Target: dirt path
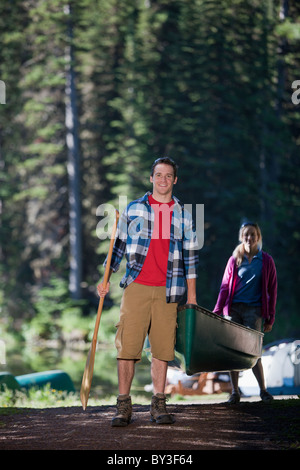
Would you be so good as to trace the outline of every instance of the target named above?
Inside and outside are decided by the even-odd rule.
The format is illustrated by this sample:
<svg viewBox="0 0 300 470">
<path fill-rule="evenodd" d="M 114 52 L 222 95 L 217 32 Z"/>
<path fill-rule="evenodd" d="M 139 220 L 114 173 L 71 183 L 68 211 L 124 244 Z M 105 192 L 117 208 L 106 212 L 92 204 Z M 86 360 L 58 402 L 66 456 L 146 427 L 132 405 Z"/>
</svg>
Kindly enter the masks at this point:
<svg viewBox="0 0 300 470">
<path fill-rule="evenodd" d="M 176 418 L 176 424 L 163 426 L 152 424 L 149 420 L 149 406 L 134 405 L 133 422 L 127 428 L 112 428 L 110 422 L 114 412 L 114 407 L 110 406 L 88 407 L 85 412 L 79 407 L 74 407 L 39 409 L 0 409 L 0 450 L 112 450 L 116 451 L 129 450 L 146 450 L 150 451 L 183 450 L 282 450 L 300 448 L 300 399 L 275 400 L 270 404 L 259 402 L 245 402 L 231 407 L 224 403 L 215 404 L 167 405 Z"/>
</svg>

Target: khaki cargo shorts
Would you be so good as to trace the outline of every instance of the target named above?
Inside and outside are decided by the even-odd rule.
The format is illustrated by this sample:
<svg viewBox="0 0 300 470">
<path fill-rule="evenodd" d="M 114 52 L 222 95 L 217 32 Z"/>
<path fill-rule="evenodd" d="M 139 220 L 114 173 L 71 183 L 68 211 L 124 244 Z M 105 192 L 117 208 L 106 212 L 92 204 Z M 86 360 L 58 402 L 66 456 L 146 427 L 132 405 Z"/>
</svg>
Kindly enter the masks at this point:
<svg viewBox="0 0 300 470">
<path fill-rule="evenodd" d="M 174 353 L 176 337 L 177 317 L 177 303 L 166 303 L 166 290 L 165 286 L 160 287 L 156 286 L 147 286 L 133 282 L 124 290 L 121 303 L 120 312 L 120 319 L 116 326 L 117 328 L 115 343 L 118 353 L 117 358 L 140 361 L 146 336 L 148 335 L 151 349 L 151 353 L 154 358 L 165 361 L 172 361 L 174 358 Z"/>
</svg>

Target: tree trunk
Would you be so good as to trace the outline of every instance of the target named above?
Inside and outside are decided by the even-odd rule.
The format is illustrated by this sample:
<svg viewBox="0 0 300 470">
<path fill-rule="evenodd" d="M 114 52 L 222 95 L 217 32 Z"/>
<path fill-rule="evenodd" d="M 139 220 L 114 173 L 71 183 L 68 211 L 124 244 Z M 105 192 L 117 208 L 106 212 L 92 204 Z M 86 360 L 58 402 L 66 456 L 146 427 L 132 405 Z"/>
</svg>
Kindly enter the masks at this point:
<svg viewBox="0 0 300 470">
<path fill-rule="evenodd" d="M 80 192 L 80 176 L 78 126 L 75 80 L 74 61 L 73 31 L 72 22 L 72 13 L 69 5 L 65 11 L 68 16 L 68 39 L 69 43 L 66 52 L 66 92 L 65 113 L 66 135 L 66 141 L 68 153 L 68 163 L 67 167 L 69 182 L 69 225 L 70 247 L 70 257 L 69 288 L 70 294 L 73 299 L 81 299 L 82 257 L 81 234 L 81 215 Z"/>
</svg>

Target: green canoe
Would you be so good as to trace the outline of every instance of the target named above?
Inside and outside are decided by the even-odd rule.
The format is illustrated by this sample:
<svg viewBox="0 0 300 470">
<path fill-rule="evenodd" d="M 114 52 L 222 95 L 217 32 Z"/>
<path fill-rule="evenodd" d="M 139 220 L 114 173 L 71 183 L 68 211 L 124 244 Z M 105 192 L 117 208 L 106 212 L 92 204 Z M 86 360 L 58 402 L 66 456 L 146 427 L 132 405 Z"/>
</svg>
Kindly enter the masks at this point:
<svg viewBox="0 0 300 470">
<path fill-rule="evenodd" d="M 46 371 L 28 374 L 16 376 L 16 379 L 19 384 L 21 388 L 29 390 L 31 387 L 42 388 L 48 384 L 49 384 L 52 389 L 70 392 L 75 392 L 75 388 L 71 379 L 69 375 L 63 371 L 59 370 L 50 370 Z"/>
<path fill-rule="evenodd" d="M 262 352 L 263 333 L 254 330 L 240 325 L 216 314 L 200 306 L 191 304 L 186 304 L 178 308 L 178 323 L 176 343 L 176 360 L 180 362 L 180 367 L 185 371 L 187 375 L 192 375 L 199 372 L 215 372 L 235 370 L 244 370 L 252 368 L 256 363 Z"/>
<path fill-rule="evenodd" d="M 20 375 L 15 377 L 11 373 L 7 372 L 0 372 L 0 392 L 4 390 L 6 385 L 7 389 L 16 390 L 28 390 L 33 387 L 36 388 L 42 388 L 48 384 L 49 384 L 52 389 L 63 391 L 71 392 L 75 392 L 75 388 L 71 378 L 68 374 L 63 371 L 59 370 L 51 370 L 47 371 Z"/>
<path fill-rule="evenodd" d="M 4 391 L 5 389 L 5 387 L 11 390 L 20 390 L 20 385 L 16 379 L 11 373 L 7 372 L 0 372 L 0 393 Z"/>
</svg>

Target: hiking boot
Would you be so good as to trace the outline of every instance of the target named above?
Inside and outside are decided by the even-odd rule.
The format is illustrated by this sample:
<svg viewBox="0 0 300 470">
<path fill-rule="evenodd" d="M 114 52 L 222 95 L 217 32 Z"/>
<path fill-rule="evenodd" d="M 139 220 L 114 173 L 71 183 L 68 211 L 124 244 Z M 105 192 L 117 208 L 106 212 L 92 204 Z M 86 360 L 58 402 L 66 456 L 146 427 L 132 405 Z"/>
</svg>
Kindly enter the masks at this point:
<svg viewBox="0 0 300 470">
<path fill-rule="evenodd" d="M 262 401 L 269 402 L 273 400 L 275 398 L 266 390 L 264 390 L 260 392 L 260 396 Z"/>
<path fill-rule="evenodd" d="M 115 415 L 112 420 L 111 425 L 117 427 L 122 427 L 127 426 L 130 422 L 131 421 L 132 409 L 131 397 L 128 395 L 121 396 L 119 395 L 117 399 L 117 410 Z"/>
<path fill-rule="evenodd" d="M 158 424 L 173 424 L 175 421 L 175 417 L 174 419 L 173 415 L 167 413 L 166 408 L 166 396 L 162 393 L 156 393 L 158 394 L 152 396 L 152 399 L 150 408 L 151 420 L 152 422 L 156 422 Z"/>
<path fill-rule="evenodd" d="M 231 395 L 228 401 L 226 402 L 231 405 L 238 404 L 240 403 L 240 394 L 234 391 Z"/>
</svg>

